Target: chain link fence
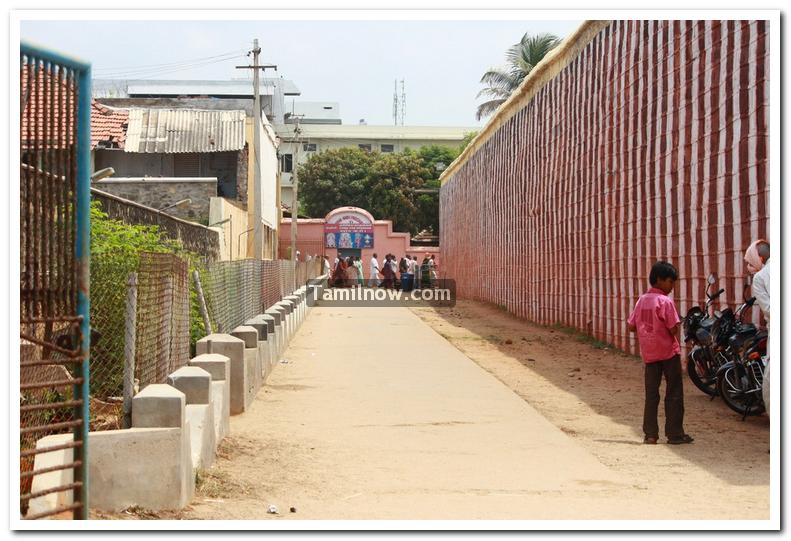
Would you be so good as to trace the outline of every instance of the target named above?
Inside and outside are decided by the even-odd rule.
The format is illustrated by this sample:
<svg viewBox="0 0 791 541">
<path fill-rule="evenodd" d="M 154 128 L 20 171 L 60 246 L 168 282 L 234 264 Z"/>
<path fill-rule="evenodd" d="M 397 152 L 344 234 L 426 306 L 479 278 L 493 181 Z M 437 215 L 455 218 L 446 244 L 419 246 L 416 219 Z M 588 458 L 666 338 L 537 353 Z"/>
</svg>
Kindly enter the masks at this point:
<svg viewBox="0 0 791 541">
<path fill-rule="evenodd" d="M 165 383 L 168 374 L 185 365 L 194 353 L 195 342 L 207 334 L 201 314 L 198 290 L 193 271 L 197 271 L 213 332 L 230 332 L 320 274 L 322 261 L 316 258 L 308 262 L 296 262 L 282 260 L 190 261 L 169 253 L 142 253 L 138 258 L 94 257 L 91 266 L 91 318 L 98 337 L 92 346 L 91 367 L 91 430 L 106 430 L 124 427 L 124 398 L 152 383 Z"/>
<path fill-rule="evenodd" d="M 188 262 L 172 254 L 158 253 L 142 254 L 137 279 L 137 307 L 134 376 L 140 388 L 152 383 L 163 383 L 171 372 L 187 364 L 190 356 L 190 284 L 188 274 Z"/>
</svg>

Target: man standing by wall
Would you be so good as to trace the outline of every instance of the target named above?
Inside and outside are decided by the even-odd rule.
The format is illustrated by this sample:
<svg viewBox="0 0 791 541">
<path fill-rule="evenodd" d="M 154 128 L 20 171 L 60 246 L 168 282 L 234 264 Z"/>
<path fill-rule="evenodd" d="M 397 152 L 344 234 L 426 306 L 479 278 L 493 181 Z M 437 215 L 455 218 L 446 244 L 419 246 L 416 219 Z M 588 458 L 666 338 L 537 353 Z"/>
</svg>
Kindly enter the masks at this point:
<svg viewBox="0 0 791 541">
<path fill-rule="evenodd" d="M 377 287 L 379 283 L 378 275 L 379 273 L 379 264 L 377 260 L 377 255 L 375 252 L 372 256 L 370 263 L 370 278 L 369 287 Z"/>
</svg>

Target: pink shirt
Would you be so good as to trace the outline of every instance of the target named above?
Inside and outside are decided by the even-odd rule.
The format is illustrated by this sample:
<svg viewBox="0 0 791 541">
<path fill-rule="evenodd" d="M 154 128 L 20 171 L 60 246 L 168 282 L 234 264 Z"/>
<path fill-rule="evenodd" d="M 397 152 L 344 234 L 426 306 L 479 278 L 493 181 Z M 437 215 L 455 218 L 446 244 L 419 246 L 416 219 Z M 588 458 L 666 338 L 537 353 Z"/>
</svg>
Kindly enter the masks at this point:
<svg viewBox="0 0 791 541">
<path fill-rule="evenodd" d="M 669 359 L 680 353 L 680 346 L 675 335 L 671 334 L 671 330 L 680 322 L 680 318 L 673 302 L 663 291 L 657 288 L 651 288 L 644 294 L 640 296 L 628 320 L 628 325 L 636 325 L 641 355 L 645 363 L 650 363 Z"/>
</svg>

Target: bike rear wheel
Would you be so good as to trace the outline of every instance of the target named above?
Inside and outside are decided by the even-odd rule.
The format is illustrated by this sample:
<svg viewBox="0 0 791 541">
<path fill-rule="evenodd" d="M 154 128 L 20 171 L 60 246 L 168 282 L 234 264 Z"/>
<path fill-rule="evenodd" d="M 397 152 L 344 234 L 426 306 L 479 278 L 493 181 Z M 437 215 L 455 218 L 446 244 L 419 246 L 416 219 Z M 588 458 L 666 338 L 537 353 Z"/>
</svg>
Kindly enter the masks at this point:
<svg viewBox="0 0 791 541">
<path fill-rule="evenodd" d="M 717 389 L 723 400 L 730 409 L 742 415 L 753 416 L 762 414 L 765 410 L 760 389 L 751 384 L 745 371 L 736 366 L 730 366 L 719 373 L 717 380 Z"/>
</svg>

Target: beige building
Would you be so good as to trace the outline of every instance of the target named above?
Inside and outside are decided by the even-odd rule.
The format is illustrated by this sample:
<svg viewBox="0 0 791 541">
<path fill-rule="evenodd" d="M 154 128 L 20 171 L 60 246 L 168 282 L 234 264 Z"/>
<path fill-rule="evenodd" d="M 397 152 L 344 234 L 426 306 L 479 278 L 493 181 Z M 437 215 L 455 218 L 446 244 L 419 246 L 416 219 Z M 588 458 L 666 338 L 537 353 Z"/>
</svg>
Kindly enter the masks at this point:
<svg viewBox="0 0 791 541">
<path fill-rule="evenodd" d="M 478 131 L 477 127 L 392 126 L 380 126 L 301 123 L 300 127 L 301 133 L 297 138 L 294 124 L 277 125 L 273 127 L 281 141 L 279 149 L 281 165 L 281 203 L 290 209 L 293 201 L 293 172 L 297 165 L 303 163 L 312 155 L 325 150 L 348 147 L 356 147 L 375 152 L 401 152 L 408 148 L 415 149 L 428 145 L 459 146 L 467 133 Z"/>
</svg>

